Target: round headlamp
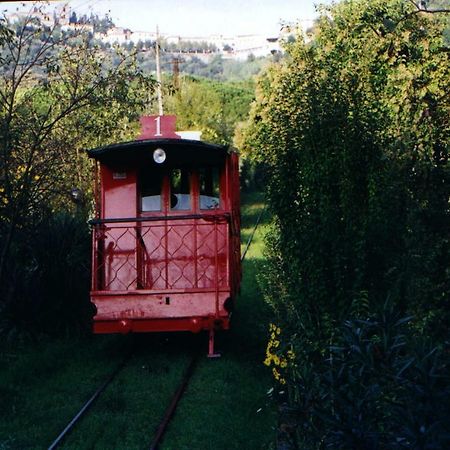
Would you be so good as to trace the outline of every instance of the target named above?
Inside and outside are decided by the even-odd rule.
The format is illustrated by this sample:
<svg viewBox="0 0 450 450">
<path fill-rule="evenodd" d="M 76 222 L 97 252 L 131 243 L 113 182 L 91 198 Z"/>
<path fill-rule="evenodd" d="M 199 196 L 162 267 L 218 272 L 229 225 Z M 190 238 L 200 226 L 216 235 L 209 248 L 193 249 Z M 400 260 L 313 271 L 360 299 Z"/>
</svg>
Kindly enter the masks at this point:
<svg viewBox="0 0 450 450">
<path fill-rule="evenodd" d="M 166 159 L 166 154 L 164 150 L 160 148 L 157 148 L 153 153 L 153 158 L 155 162 L 159 164 L 163 163 Z"/>
</svg>

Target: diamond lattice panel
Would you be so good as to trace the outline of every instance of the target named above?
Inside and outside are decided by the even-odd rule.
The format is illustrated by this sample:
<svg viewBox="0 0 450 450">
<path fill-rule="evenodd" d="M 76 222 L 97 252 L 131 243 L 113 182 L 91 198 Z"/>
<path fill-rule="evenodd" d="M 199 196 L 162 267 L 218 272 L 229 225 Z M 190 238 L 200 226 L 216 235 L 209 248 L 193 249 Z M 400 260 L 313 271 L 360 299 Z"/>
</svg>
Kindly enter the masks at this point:
<svg viewBox="0 0 450 450">
<path fill-rule="evenodd" d="M 214 290 L 217 284 L 219 288 L 228 286 L 228 225 L 209 222 L 171 223 L 161 221 L 150 225 L 144 224 L 136 224 L 132 226 L 117 226 L 96 230 L 95 234 L 98 260 L 97 281 L 100 290 L 126 290 L 147 289 L 152 290 L 210 288 Z"/>
</svg>

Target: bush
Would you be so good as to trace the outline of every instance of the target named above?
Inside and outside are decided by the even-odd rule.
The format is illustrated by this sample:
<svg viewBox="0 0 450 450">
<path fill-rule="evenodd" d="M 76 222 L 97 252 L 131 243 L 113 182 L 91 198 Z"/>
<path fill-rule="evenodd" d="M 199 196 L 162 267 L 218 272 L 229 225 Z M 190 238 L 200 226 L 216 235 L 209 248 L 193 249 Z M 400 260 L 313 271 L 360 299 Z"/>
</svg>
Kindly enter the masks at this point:
<svg viewBox="0 0 450 450">
<path fill-rule="evenodd" d="M 386 303 L 383 309 L 368 320 L 350 320 L 334 331 L 336 345 L 329 347 L 324 355 L 306 355 L 300 350 L 295 363 L 290 364 L 285 375 L 291 388 L 291 397 L 297 400 L 295 410 L 298 448 L 368 449 L 445 449 L 450 445 L 450 414 L 447 407 L 450 400 L 450 357 L 448 344 L 437 348 L 428 338 L 411 336 L 410 318 L 401 318 L 391 303 Z M 305 366 L 304 361 L 317 360 L 315 365 Z"/>
<path fill-rule="evenodd" d="M 14 291 L 9 293 L 9 300 L 4 306 L 2 312 L 2 322 L 0 331 L 7 334 L 44 332 L 54 334 L 61 334 L 71 330 L 79 331 L 88 329 L 92 312 L 89 300 L 90 274 L 90 248 L 91 244 L 89 227 L 84 217 L 61 212 L 55 215 L 49 215 L 33 228 L 24 228 L 19 230 L 20 235 L 12 251 L 12 258 L 8 266 L 9 286 L 14 286 Z"/>
</svg>

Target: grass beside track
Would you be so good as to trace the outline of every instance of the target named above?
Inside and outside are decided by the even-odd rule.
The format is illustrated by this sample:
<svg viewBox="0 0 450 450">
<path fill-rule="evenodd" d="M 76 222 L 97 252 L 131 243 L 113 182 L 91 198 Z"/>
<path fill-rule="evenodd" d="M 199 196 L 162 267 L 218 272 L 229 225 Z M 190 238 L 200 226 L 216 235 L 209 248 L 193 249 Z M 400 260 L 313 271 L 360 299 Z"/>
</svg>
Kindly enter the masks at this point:
<svg viewBox="0 0 450 450">
<path fill-rule="evenodd" d="M 218 338 L 217 348 L 222 354 L 222 358 L 213 360 L 201 359 L 196 371 L 181 401 L 161 446 L 161 450 L 220 450 L 231 449 L 254 450 L 270 448 L 275 434 L 274 429 L 276 418 L 267 396 L 267 392 L 271 385 L 271 378 L 268 370 L 263 365 L 269 319 L 269 311 L 263 301 L 257 286 L 256 275 L 262 263 L 263 234 L 267 218 L 265 213 L 256 232 L 243 264 L 243 277 L 241 290 L 232 319 L 230 331 L 222 333 Z M 241 238 L 243 251 L 252 232 L 258 216 L 264 206 L 261 194 L 249 194 L 242 197 L 242 229 Z"/>
<path fill-rule="evenodd" d="M 271 384 L 270 374 L 263 364 L 269 314 L 256 285 L 256 273 L 262 262 L 262 238 L 265 219 L 264 216 L 244 261 L 242 289 L 232 321 L 232 330 L 218 335 L 217 348 L 223 355 L 221 359 L 213 360 L 206 359 L 207 335 L 195 336 L 191 334 L 157 334 L 126 336 L 91 336 L 87 338 L 45 339 L 32 343 L 0 346 L 0 450 L 15 449 L 46 449 L 82 405 L 133 348 L 134 352 L 127 365 L 100 397 L 86 417 L 82 419 L 60 448 L 67 449 L 140 449 L 148 447 L 173 393 L 179 384 L 193 351 L 199 347 L 202 353 L 191 381 L 181 401 L 161 446 L 161 450 L 243 449 L 248 450 L 269 448 L 274 435 L 275 415 L 269 404 L 266 393 Z M 244 248 L 263 205 L 261 194 L 243 196 L 242 215 L 243 219 L 242 240 Z"/>
</svg>

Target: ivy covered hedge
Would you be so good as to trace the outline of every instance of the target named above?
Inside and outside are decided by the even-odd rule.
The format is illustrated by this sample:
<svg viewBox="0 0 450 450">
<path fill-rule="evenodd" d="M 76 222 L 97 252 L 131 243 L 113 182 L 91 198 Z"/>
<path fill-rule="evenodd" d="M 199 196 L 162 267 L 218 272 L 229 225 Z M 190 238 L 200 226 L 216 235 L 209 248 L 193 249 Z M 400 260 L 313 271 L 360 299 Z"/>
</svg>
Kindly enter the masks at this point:
<svg viewBox="0 0 450 450">
<path fill-rule="evenodd" d="M 272 365 L 291 349 L 297 357 L 286 368 L 272 367 L 279 380 L 287 382 L 292 402 L 300 410 L 297 437 L 306 448 L 395 448 L 382 438 L 392 426 L 391 414 L 377 415 L 381 402 L 366 404 L 373 421 L 364 432 L 350 429 L 350 434 L 365 436 L 364 440 L 331 440 L 328 419 L 341 424 L 344 418 L 335 401 L 323 402 L 320 412 L 316 407 L 336 384 L 329 377 L 343 372 L 352 359 L 352 351 L 332 357 L 335 348 L 348 338 L 348 329 L 362 323 L 380 323 L 379 317 L 392 309 L 399 319 L 409 317 L 401 331 L 405 336 L 399 357 L 408 359 L 419 345 L 432 347 L 445 361 L 445 342 L 450 324 L 449 215 L 450 174 L 448 159 L 450 98 L 448 94 L 449 74 L 449 49 L 444 46 L 443 31 L 449 19 L 445 13 L 422 12 L 408 0 L 352 0 L 339 3 L 323 10 L 309 44 L 299 37 L 287 46 L 287 58 L 282 64 L 272 67 L 260 80 L 257 96 L 245 134 L 246 152 L 267 169 L 267 198 L 274 217 L 271 231 L 267 237 L 268 262 L 262 277 L 266 299 L 273 306 L 276 324 L 281 328 L 280 344 L 275 347 L 269 343 L 267 364 Z M 373 391 L 403 414 L 407 410 L 400 394 L 402 383 L 387 393 L 384 383 L 376 384 L 386 365 L 396 368 L 380 353 L 383 363 L 369 369 L 371 377 L 360 364 L 347 388 L 353 403 Z M 364 336 L 371 345 L 384 336 L 371 330 Z M 402 436 L 398 442 L 399 448 L 411 448 L 413 438 Z M 437 363 L 440 375 L 449 380 L 448 363 Z M 436 419 L 449 432 L 449 416 Z M 400 332 L 394 322 L 388 333 Z M 308 391 L 314 398 L 305 401 Z M 339 426 L 334 436 L 342 436 Z"/>
</svg>

